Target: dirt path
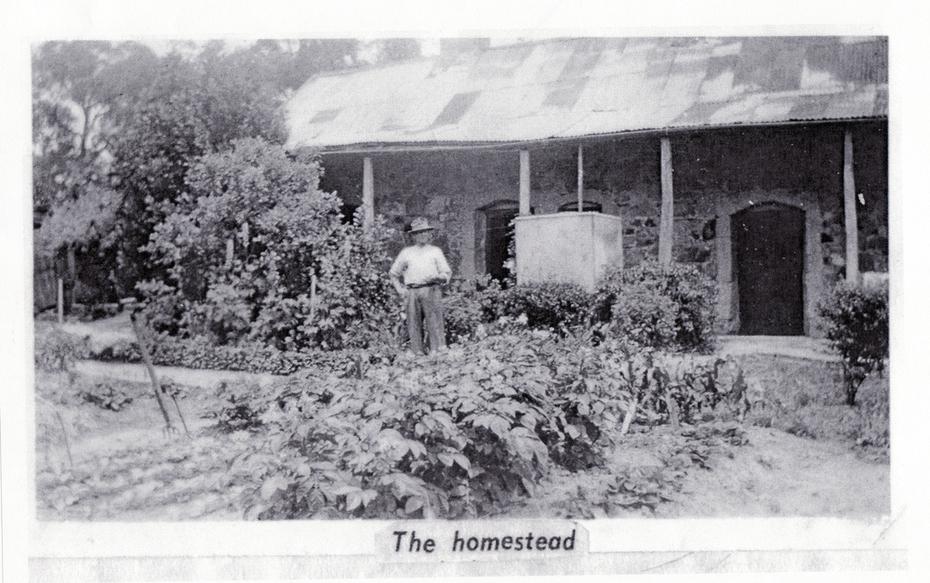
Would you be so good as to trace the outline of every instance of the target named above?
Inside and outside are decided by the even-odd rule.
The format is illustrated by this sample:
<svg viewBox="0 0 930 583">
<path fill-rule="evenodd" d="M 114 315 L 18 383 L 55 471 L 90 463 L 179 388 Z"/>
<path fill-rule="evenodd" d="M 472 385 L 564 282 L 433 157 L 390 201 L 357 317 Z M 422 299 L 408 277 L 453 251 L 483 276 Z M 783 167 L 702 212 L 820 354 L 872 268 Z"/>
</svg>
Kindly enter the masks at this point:
<svg viewBox="0 0 930 583">
<path fill-rule="evenodd" d="M 672 431 L 667 429 L 644 436 L 633 436 L 610 453 L 604 468 L 574 473 L 563 471 L 556 472 L 538 488 L 537 495 L 505 514 L 514 517 L 528 518 L 553 515 L 567 518 L 647 517 L 673 518 L 827 516 L 849 517 L 884 515 L 890 511 L 889 464 L 862 459 L 846 443 L 802 438 L 771 428 L 747 427 L 748 444 L 738 446 L 725 444 L 719 445 L 707 459 L 707 470 L 692 464 L 681 480 L 681 490 L 670 495 L 671 500 L 656 504 L 654 511 L 642 506 L 617 507 L 614 503 L 619 499 L 610 490 L 618 475 L 629 475 L 630 468 L 657 469 L 665 467 L 660 450 Z"/>
<path fill-rule="evenodd" d="M 685 479 L 680 500 L 659 508 L 658 515 L 679 517 L 774 516 L 851 516 L 885 514 L 890 510 L 889 464 L 862 460 L 846 444 L 800 438 L 775 429 L 748 427 L 749 445 L 729 449 L 733 457 L 720 456 L 712 459 L 710 471 L 691 471 Z"/>
<path fill-rule="evenodd" d="M 267 374 L 261 374 L 233 371 L 198 369 L 193 369 L 181 367 L 156 365 L 155 369 L 160 380 L 171 380 L 178 384 L 206 388 L 212 388 L 222 381 L 228 382 L 251 382 L 264 386 L 284 377 Z M 105 378 L 133 382 L 148 383 L 149 379 L 145 367 L 140 363 L 105 362 L 89 360 L 85 360 L 75 363 L 75 372 L 92 377 Z"/>
<path fill-rule="evenodd" d="M 720 335 L 717 339 L 717 354 L 723 356 L 766 355 L 790 357 L 813 361 L 826 362 L 839 362 L 840 358 L 829 346 L 825 340 L 803 336 L 754 336 Z"/>
</svg>

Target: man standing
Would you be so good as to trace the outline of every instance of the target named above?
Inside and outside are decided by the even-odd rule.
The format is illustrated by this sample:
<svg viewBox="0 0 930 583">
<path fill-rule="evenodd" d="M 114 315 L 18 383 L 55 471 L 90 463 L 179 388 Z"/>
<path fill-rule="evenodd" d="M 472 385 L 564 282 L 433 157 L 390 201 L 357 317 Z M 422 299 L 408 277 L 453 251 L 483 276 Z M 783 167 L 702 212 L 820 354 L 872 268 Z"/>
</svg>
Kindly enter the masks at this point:
<svg viewBox="0 0 930 583">
<path fill-rule="evenodd" d="M 424 351 L 422 337 L 424 319 L 428 335 L 431 352 L 435 352 L 445 347 L 445 338 L 440 286 L 449 282 L 451 277 L 451 270 L 441 249 L 430 244 L 433 229 L 424 218 L 415 218 L 411 223 L 410 232 L 414 244 L 404 248 L 396 258 L 389 272 L 393 285 L 397 291 L 406 301 L 407 324 L 411 350 L 418 354 Z"/>
</svg>

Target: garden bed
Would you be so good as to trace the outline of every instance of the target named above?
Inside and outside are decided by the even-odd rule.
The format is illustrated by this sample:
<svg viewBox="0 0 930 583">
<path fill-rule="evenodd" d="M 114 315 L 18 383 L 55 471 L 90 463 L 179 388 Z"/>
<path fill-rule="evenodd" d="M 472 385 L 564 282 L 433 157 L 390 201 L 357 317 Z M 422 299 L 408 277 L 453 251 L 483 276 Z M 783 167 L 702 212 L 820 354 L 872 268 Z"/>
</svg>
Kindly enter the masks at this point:
<svg viewBox="0 0 930 583">
<path fill-rule="evenodd" d="M 643 515 L 668 517 L 883 514 L 888 510 L 888 473 L 887 378 L 873 377 L 860 389 L 860 406 L 843 405 L 842 373 L 836 363 L 763 355 L 740 355 L 737 360 L 749 382 L 762 396 L 740 424 L 725 410 L 719 415 L 708 413 L 676 429 L 667 423 L 634 423 L 629 434 L 619 437 L 620 423 L 610 429 L 615 441 L 601 451 L 598 463 L 575 471 L 556 464 L 532 486 L 529 495 L 510 498 L 483 515 L 541 517 L 553 516 L 587 518 L 603 516 Z M 228 471 L 240 454 L 255 453 L 255 442 L 267 438 L 267 427 L 223 432 L 216 429 L 217 412 L 230 411 L 229 388 L 217 391 L 195 372 L 185 378 L 203 386 L 181 390 L 177 396 L 193 437 L 163 435 L 159 411 L 147 383 L 109 380 L 109 384 L 133 399 L 116 412 L 76 399 L 60 407 L 40 399 L 37 409 L 49 419 L 45 432 L 55 433 L 56 423 L 48 408 L 60 410 L 66 418 L 73 464 L 69 462 L 61 440 L 37 431 L 37 500 L 40 519 L 130 520 L 240 519 L 245 515 L 250 494 L 263 486 L 267 478 L 234 476 Z M 42 373 L 37 376 L 40 396 L 51 385 L 83 386 L 100 382 L 102 377 L 78 371 L 71 375 Z M 344 496 L 322 518 L 350 517 Z M 236 387 L 239 392 L 259 391 L 258 385 L 243 381 Z"/>
</svg>

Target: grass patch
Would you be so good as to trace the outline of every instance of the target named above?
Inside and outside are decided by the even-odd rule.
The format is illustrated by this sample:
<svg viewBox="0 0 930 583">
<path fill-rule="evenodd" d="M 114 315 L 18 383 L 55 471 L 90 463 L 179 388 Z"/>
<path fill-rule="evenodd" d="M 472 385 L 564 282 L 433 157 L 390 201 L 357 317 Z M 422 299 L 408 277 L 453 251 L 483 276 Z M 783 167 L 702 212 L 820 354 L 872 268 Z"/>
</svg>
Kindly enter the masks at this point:
<svg viewBox="0 0 930 583">
<path fill-rule="evenodd" d="M 747 420 L 754 425 L 775 428 L 800 437 L 844 441 L 858 448 L 864 456 L 885 461 L 889 454 L 889 388 L 887 375 L 873 374 L 861 385 L 856 406 L 846 406 L 842 368 L 841 364 L 767 355 L 738 356 L 747 377 L 758 384 L 763 396 L 762 401 L 754 406 Z"/>
</svg>

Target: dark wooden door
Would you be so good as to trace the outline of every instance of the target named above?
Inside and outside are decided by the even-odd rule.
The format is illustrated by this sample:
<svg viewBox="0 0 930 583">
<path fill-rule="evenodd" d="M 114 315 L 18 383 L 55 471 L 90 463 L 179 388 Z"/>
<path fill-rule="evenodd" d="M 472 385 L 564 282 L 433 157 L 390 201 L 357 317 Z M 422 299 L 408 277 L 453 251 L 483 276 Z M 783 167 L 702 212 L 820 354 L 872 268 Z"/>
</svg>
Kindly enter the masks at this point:
<svg viewBox="0 0 930 583">
<path fill-rule="evenodd" d="M 508 247 L 513 240 L 514 234 L 511 222 L 518 213 L 518 209 L 504 208 L 502 209 L 490 209 L 486 211 L 485 260 L 486 271 L 492 277 L 499 280 L 503 279 L 506 275 L 504 264 L 508 257 Z"/>
<path fill-rule="evenodd" d="M 750 335 L 802 335 L 803 328 L 804 214 L 802 210 L 779 204 L 769 204 L 750 208 L 734 215 L 731 224 L 739 297 L 740 333 Z"/>
</svg>

